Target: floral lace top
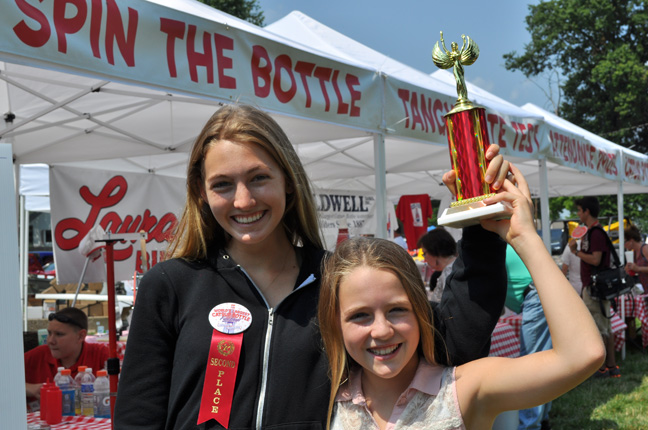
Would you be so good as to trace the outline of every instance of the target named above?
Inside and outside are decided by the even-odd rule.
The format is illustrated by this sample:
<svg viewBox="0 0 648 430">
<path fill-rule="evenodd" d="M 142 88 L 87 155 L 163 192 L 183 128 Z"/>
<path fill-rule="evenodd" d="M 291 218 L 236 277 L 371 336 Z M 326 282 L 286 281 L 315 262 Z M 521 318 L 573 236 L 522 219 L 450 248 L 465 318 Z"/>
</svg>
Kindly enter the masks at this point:
<svg viewBox="0 0 648 430">
<path fill-rule="evenodd" d="M 454 367 L 445 368 L 428 364 L 425 360 L 421 359 L 415 376 L 409 387 L 400 397 L 394 409 L 385 430 L 465 430 L 457 399 Z M 338 393 L 333 414 L 331 430 L 377 430 L 378 426 L 367 407 L 365 398 L 362 392 L 361 381 L 362 370 L 352 371 L 347 383 L 343 385 Z"/>
</svg>

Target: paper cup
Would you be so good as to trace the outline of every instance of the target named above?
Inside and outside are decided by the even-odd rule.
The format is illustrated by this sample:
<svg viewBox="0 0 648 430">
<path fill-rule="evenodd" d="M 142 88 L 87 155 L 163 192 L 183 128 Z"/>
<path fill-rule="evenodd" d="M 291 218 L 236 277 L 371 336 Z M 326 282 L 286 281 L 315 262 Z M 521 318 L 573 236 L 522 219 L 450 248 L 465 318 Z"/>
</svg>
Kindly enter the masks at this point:
<svg viewBox="0 0 648 430">
<path fill-rule="evenodd" d="M 625 251 L 625 260 L 626 264 L 629 263 L 634 263 L 634 252 L 632 251 Z"/>
</svg>

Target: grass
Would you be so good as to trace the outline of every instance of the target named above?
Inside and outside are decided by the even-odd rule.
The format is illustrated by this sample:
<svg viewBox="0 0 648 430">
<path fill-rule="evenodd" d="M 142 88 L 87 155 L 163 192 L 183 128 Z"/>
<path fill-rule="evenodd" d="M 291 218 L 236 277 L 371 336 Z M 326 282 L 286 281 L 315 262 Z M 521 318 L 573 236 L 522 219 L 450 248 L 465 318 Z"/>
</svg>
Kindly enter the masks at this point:
<svg viewBox="0 0 648 430">
<path fill-rule="evenodd" d="M 620 354 L 617 353 L 617 363 L 621 368 L 622 378 L 595 379 L 591 378 L 553 402 L 550 415 L 553 430 L 648 430 L 648 353 L 628 344 L 625 361 L 620 359 Z"/>
</svg>

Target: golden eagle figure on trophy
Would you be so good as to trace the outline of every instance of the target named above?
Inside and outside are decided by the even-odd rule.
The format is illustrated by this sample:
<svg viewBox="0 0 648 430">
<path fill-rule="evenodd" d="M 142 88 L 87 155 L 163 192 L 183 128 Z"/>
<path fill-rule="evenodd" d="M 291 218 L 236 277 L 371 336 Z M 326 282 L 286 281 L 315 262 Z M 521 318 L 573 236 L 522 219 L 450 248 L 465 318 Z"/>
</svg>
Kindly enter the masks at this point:
<svg viewBox="0 0 648 430">
<path fill-rule="evenodd" d="M 453 71 L 456 81 L 458 97 L 455 107 L 451 112 L 472 108 L 472 105 L 467 96 L 467 91 L 465 83 L 463 66 L 468 66 L 473 64 L 479 56 L 479 49 L 477 44 L 468 36 L 462 35 L 463 43 L 460 50 L 456 42 L 451 42 L 451 51 L 448 51 L 445 45 L 442 31 L 440 32 L 441 48 L 438 41 L 434 46 L 432 53 L 433 62 L 438 67 L 442 69 L 446 69 L 454 67 Z"/>
</svg>

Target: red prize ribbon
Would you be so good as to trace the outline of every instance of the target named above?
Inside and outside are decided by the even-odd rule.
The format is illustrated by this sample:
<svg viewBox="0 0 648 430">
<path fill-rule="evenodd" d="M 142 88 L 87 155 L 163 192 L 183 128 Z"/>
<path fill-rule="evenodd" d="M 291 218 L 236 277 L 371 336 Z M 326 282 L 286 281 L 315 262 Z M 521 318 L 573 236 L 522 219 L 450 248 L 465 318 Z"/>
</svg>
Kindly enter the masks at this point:
<svg viewBox="0 0 648 430">
<path fill-rule="evenodd" d="M 233 334 L 226 334 L 213 330 L 204 383 L 199 414 L 197 424 L 205 422 L 210 419 L 214 419 L 226 428 L 228 428 L 239 361 L 243 333 Z"/>
</svg>

